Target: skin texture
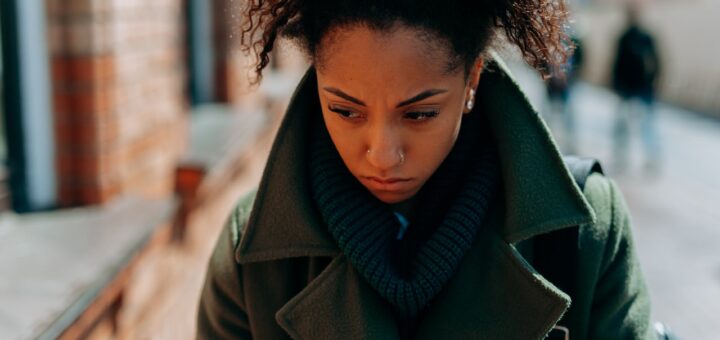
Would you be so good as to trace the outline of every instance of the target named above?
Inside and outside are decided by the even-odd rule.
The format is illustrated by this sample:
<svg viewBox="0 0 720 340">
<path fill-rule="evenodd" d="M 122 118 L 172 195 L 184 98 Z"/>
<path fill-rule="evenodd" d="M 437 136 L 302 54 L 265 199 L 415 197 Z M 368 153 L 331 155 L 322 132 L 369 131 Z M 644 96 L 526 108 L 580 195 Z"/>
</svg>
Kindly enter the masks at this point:
<svg viewBox="0 0 720 340">
<path fill-rule="evenodd" d="M 447 156 L 456 142 L 463 114 L 470 112 L 466 106 L 468 100 L 475 101 L 470 92 L 477 87 L 482 67 L 482 59 L 478 58 L 468 75 L 462 66 L 448 73 L 446 62 L 451 52 L 445 45 L 428 40 L 419 30 L 398 23 L 389 29 L 380 31 L 359 24 L 337 28 L 321 41 L 317 63 L 318 92 L 324 120 L 333 142 L 349 171 L 380 201 L 390 204 L 402 203 L 409 200 L 418 192 Z M 427 96 L 423 99 L 402 106 L 424 92 Z"/>
</svg>

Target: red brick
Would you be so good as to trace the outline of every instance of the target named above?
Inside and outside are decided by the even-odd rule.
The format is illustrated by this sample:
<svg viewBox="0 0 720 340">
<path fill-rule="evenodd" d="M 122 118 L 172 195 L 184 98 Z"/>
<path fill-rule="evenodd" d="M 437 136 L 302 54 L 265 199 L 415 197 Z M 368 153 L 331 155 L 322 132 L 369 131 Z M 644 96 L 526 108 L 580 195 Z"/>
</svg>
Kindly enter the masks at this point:
<svg viewBox="0 0 720 340">
<path fill-rule="evenodd" d="M 66 85 L 85 85 L 98 86 L 110 84 L 114 78 L 115 72 L 115 58 L 110 55 L 86 56 L 66 56 L 54 56 L 52 59 L 52 73 L 54 81 Z"/>
<path fill-rule="evenodd" d="M 65 180 L 59 183 L 59 190 L 58 190 L 60 205 L 65 207 L 70 206 L 92 204 L 101 204 L 109 201 L 120 194 L 121 190 L 121 185 L 117 177 L 113 178 L 108 177 L 108 179 L 99 181 L 85 181 L 87 182 Z"/>
<path fill-rule="evenodd" d="M 91 187 L 81 188 L 81 197 L 84 202 L 88 202 L 91 204 L 100 204 L 105 203 L 109 201 L 120 193 L 120 188 L 117 183 L 113 183 L 104 185 Z"/>
<path fill-rule="evenodd" d="M 66 89 L 54 89 L 53 100 L 55 108 L 55 112 L 62 114 L 72 114 L 62 116 L 70 119 L 78 117 L 83 117 L 74 114 L 102 113 L 102 114 L 111 112 L 116 106 L 115 94 L 111 88 L 107 88 L 97 87 L 97 88 L 64 90 Z"/>
<path fill-rule="evenodd" d="M 58 206 L 65 208 L 80 205 L 81 202 L 79 201 L 78 196 L 75 189 L 60 183 L 58 190 Z"/>
<path fill-rule="evenodd" d="M 58 150 L 67 149 L 76 149 L 80 148 L 84 145 L 90 145 L 96 143 L 97 135 L 94 124 L 92 122 L 84 124 L 69 122 L 58 121 L 56 124 L 56 141 Z"/>
<path fill-rule="evenodd" d="M 53 79 L 66 87 L 72 87 L 83 86 L 87 87 L 92 86 L 97 87 L 101 85 L 106 85 L 114 80 L 115 72 L 115 57 L 111 55 L 77 56 L 69 56 L 59 55 L 52 58 L 52 71 Z"/>
</svg>

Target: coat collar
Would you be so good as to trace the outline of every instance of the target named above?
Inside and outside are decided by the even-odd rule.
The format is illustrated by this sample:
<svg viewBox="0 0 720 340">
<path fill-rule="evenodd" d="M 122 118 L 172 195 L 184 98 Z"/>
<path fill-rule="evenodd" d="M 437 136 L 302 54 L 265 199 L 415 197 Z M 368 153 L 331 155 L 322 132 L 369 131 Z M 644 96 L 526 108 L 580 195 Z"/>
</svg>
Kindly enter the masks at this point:
<svg viewBox="0 0 720 340">
<path fill-rule="evenodd" d="M 547 127 L 511 75 L 507 67 L 497 55 L 493 54 L 493 60 L 483 74 L 477 93 L 481 95 L 484 112 L 488 115 L 495 137 L 501 162 L 505 202 L 508 209 L 501 233 L 507 242 L 514 243 L 548 232 L 576 225 L 594 222 L 596 218 L 594 212 L 578 187 L 565 165 L 563 160 Z"/>
<path fill-rule="evenodd" d="M 547 128 L 520 89 L 499 57 L 494 56 L 485 68 L 478 87 L 478 104 L 473 114 L 487 114 L 493 131 L 501 163 L 503 194 L 508 213 L 498 231 L 508 243 L 515 243 L 542 233 L 594 221 L 595 215 L 567 170 Z M 306 179 L 305 149 L 310 115 L 320 115 L 320 110 L 315 73 L 312 67 L 302 79 L 293 96 L 270 153 L 243 236 L 236 250 L 236 260 L 241 263 L 305 256 L 334 256 L 340 252 L 325 227 L 311 199 L 310 187 Z"/>
</svg>

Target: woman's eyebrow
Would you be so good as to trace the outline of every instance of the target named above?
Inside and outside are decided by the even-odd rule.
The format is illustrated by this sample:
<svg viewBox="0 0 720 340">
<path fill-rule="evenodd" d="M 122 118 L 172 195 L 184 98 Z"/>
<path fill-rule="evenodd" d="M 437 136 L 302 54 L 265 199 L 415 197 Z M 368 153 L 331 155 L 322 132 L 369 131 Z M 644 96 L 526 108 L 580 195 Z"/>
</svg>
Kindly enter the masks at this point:
<svg viewBox="0 0 720 340">
<path fill-rule="evenodd" d="M 403 101 L 398 104 L 397 104 L 396 108 L 399 108 L 422 100 L 438 94 L 447 92 L 447 90 L 443 89 L 428 89 L 416 95 L 409 99 Z"/>
<path fill-rule="evenodd" d="M 422 100 L 433 96 L 438 94 L 448 92 L 444 89 L 428 89 L 408 99 L 403 101 L 396 105 L 396 109 Z M 366 104 L 361 100 L 353 97 L 345 93 L 339 89 L 332 87 L 325 87 L 322 89 L 337 96 L 362 106 L 366 106 Z"/>
<path fill-rule="evenodd" d="M 362 101 L 349 95 L 338 89 L 333 87 L 324 87 L 323 90 L 324 90 L 331 93 L 336 95 L 337 96 L 357 104 L 362 106 L 366 106 L 366 104 Z"/>
</svg>

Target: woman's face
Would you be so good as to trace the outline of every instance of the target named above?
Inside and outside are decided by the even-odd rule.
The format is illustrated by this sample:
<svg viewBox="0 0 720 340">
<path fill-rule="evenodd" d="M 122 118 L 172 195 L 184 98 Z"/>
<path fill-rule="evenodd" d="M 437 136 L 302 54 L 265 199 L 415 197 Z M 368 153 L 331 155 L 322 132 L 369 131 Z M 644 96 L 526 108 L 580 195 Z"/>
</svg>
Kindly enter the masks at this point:
<svg viewBox="0 0 720 340">
<path fill-rule="evenodd" d="M 360 25 L 337 29 L 321 42 L 317 68 L 318 89 L 324 120 L 333 142 L 349 171 L 378 199 L 389 204 L 402 202 L 414 196 L 444 160 L 452 148 L 457 138 L 463 114 L 467 111 L 466 104 L 470 98 L 470 90 L 476 87 L 482 65 L 480 59 L 466 79 L 463 66 L 452 72 L 447 71 L 449 49 L 423 38 L 417 30 L 404 26 L 388 31 L 379 31 Z"/>
</svg>

